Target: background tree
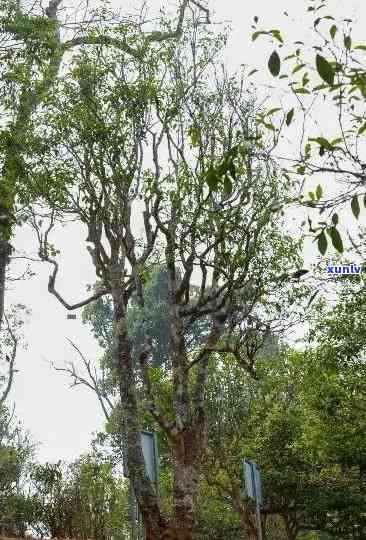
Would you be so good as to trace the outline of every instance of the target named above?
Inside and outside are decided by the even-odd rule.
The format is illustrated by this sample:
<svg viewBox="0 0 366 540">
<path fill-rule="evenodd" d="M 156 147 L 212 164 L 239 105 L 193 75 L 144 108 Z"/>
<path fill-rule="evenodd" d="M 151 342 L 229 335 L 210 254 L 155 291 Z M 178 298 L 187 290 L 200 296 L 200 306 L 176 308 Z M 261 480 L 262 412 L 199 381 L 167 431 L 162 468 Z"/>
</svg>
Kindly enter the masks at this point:
<svg viewBox="0 0 366 540">
<path fill-rule="evenodd" d="M 0 534 L 7 536 L 22 536 L 26 533 L 27 517 L 29 516 L 30 504 L 24 492 L 24 483 L 28 474 L 31 463 L 34 453 L 34 445 L 28 433 L 24 431 L 19 423 L 17 423 L 13 413 L 6 408 L 4 404 L 1 404 L 0 409 Z"/>
</svg>

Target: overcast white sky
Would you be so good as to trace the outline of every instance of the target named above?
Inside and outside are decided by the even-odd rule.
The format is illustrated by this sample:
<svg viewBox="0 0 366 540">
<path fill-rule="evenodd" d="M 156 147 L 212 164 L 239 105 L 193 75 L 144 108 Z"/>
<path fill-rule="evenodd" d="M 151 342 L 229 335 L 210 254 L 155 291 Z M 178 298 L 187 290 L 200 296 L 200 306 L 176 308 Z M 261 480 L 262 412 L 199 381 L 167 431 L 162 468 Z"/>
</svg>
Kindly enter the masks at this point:
<svg viewBox="0 0 366 540">
<path fill-rule="evenodd" d="M 32 311 L 30 321 L 24 330 L 29 349 L 20 352 L 17 361 L 19 370 L 11 396 L 16 405 L 16 414 L 26 428 L 30 430 L 36 441 L 42 442 L 38 455 L 41 461 L 62 459 L 71 460 L 88 449 L 93 431 L 102 428 L 103 416 L 94 395 L 83 388 L 69 389 L 67 377 L 52 371 L 47 362 L 52 361 L 61 366 L 66 360 L 77 359 L 65 338 L 69 338 L 76 342 L 88 357 L 97 358 L 98 346 L 87 328 L 82 325 L 79 311 L 76 320 L 66 320 L 67 311 L 47 292 L 48 269 L 46 265 L 35 264 L 32 269 L 38 273 L 31 281 L 16 282 L 8 293 L 7 302 L 24 302 Z M 265 41 L 251 42 L 251 24 L 256 14 L 266 28 L 282 28 L 289 39 L 306 41 L 310 19 L 304 19 L 304 12 L 308 2 L 304 0 L 257 0 L 251 3 L 240 0 L 211 0 L 211 6 L 215 13 L 213 20 L 230 22 L 233 30 L 226 55 L 227 64 L 233 69 L 243 63 L 266 71 L 269 48 Z M 77 301 L 85 297 L 85 285 L 95 281 L 95 275 L 83 242 L 87 234 L 75 224 L 64 229 L 56 238 L 57 247 L 61 250 L 60 264 L 62 272 L 57 286 L 69 302 Z M 345 17 L 356 14 L 359 20 L 358 27 L 361 38 L 364 30 L 366 9 L 362 1 L 348 1 L 328 0 L 332 9 Z M 36 249 L 32 236 L 25 228 L 18 232 L 14 245 L 19 250 L 24 250 L 31 254 Z M 272 84 L 273 80 L 268 73 L 268 78 L 262 77 L 252 80 Z M 150 0 L 149 5 L 156 7 L 162 4 L 156 0 Z M 283 17 L 283 11 L 287 11 L 295 19 Z"/>
</svg>

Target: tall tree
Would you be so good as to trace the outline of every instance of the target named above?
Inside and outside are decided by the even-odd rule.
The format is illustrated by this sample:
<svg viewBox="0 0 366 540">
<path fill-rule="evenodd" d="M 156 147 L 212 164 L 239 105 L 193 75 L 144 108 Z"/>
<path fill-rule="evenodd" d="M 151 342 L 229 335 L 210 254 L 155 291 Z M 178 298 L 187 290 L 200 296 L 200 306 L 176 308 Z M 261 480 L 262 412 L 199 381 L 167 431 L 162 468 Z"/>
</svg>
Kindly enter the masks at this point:
<svg viewBox="0 0 366 540">
<path fill-rule="evenodd" d="M 116 342 L 115 369 L 118 375 L 122 415 L 121 431 L 126 435 L 129 473 L 144 520 L 148 538 L 193 538 L 197 527 L 197 498 L 202 452 L 205 445 L 205 390 L 212 353 L 231 353 L 244 368 L 255 375 L 255 353 L 274 325 L 280 326 L 298 295 L 296 284 L 288 275 L 299 265 L 298 244 L 280 231 L 281 208 L 291 186 L 278 179 L 270 161 L 262 161 L 266 149 L 255 145 L 255 127 L 252 120 L 253 100 L 245 91 L 243 82 L 214 70 L 214 58 L 222 48 L 224 37 L 213 38 L 201 31 L 197 18 L 179 47 L 167 43 L 146 49 L 143 63 L 117 49 L 107 56 L 99 46 L 92 51 L 83 48 L 71 71 L 62 81 L 48 108 L 39 117 L 38 135 L 48 141 L 48 153 L 31 159 L 34 178 L 63 174 L 73 179 L 73 188 L 64 190 L 67 203 L 53 209 L 77 215 L 88 228 L 89 249 L 100 283 L 99 291 L 89 299 L 70 305 L 55 288 L 60 265 L 50 251 L 49 234 L 41 238 L 40 255 L 53 266 L 48 288 L 68 310 L 76 309 L 105 294 L 112 297 Z M 131 337 L 127 326 L 128 308 L 134 294 L 142 309 L 145 303 L 146 274 L 159 261 L 167 267 L 168 306 L 170 347 L 167 374 L 170 385 L 169 405 L 160 402 L 151 369 L 152 339 L 146 324 L 137 366 L 133 360 Z M 173 472 L 173 520 L 169 522 L 163 514 L 156 493 L 146 473 L 140 438 L 140 411 L 146 411 L 164 432 L 171 451 Z M 209 319 L 209 328 L 201 335 L 194 354 L 190 355 L 187 338 L 194 322 Z M 136 230 L 135 223 L 140 219 L 142 234 Z M 213 87 L 205 78 L 213 75 Z M 152 155 L 145 156 L 148 142 Z"/>
</svg>

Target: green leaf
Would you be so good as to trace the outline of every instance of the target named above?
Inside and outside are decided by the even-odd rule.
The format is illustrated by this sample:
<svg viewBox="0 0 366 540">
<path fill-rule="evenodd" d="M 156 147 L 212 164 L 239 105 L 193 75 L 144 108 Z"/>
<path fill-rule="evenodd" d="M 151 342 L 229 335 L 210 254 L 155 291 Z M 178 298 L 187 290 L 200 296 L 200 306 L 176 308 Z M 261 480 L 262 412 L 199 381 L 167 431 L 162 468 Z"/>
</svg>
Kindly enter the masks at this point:
<svg viewBox="0 0 366 540">
<path fill-rule="evenodd" d="M 231 195 L 232 191 L 232 183 L 229 177 L 226 175 L 224 178 L 224 190 L 225 194 L 230 195 Z"/>
<path fill-rule="evenodd" d="M 191 143 L 192 147 L 196 147 L 200 145 L 200 141 L 201 137 L 200 129 L 196 126 L 191 126 L 188 131 L 191 139 Z"/>
<path fill-rule="evenodd" d="M 365 209 L 366 207 L 366 195 L 364 195 L 363 204 L 364 202 Z"/>
<path fill-rule="evenodd" d="M 318 85 L 313 88 L 313 91 L 317 91 L 322 90 L 328 88 L 328 85 L 324 84 L 320 84 L 322 85 Z"/>
<path fill-rule="evenodd" d="M 271 123 L 262 122 L 263 125 L 269 130 L 275 132 L 276 130 L 275 126 Z"/>
<path fill-rule="evenodd" d="M 255 73 L 258 72 L 258 69 L 254 69 L 250 71 L 248 75 L 248 77 L 249 77 Z"/>
<path fill-rule="evenodd" d="M 281 64 L 280 58 L 277 52 L 278 51 L 273 51 L 269 59 L 268 63 L 268 67 L 270 72 L 274 77 L 278 76 L 280 72 Z"/>
<path fill-rule="evenodd" d="M 230 173 L 231 176 L 235 181 L 236 177 L 236 167 L 233 161 L 230 161 L 229 165 L 228 166 L 228 170 Z"/>
<path fill-rule="evenodd" d="M 358 219 L 360 212 L 360 207 L 359 203 L 358 198 L 357 196 L 354 196 L 351 201 L 351 209 L 354 216 Z"/>
<path fill-rule="evenodd" d="M 352 45 L 352 41 L 350 36 L 349 35 L 344 37 L 344 45 L 347 50 L 350 50 Z"/>
<path fill-rule="evenodd" d="M 288 127 L 291 123 L 293 119 L 294 114 L 294 110 L 293 108 L 287 113 L 286 118 L 286 124 Z"/>
<path fill-rule="evenodd" d="M 294 88 L 293 91 L 294 93 L 299 94 L 310 94 L 310 91 L 304 88 L 300 88 L 302 87 L 298 88 Z"/>
<path fill-rule="evenodd" d="M 254 41 L 261 35 L 266 35 L 269 33 L 266 31 L 257 31 L 252 34 L 252 41 Z"/>
<path fill-rule="evenodd" d="M 355 47 L 353 48 L 356 49 L 366 51 L 366 45 L 359 45 Z"/>
<path fill-rule="evenodd" d="M 210 167 L 206 174 L 206 176 L 205 180 L 210 189 L 214 191 L 216 190 L 219 182 L 219 177 L 217 173 L 213 167 Z"/>
<path fill-rule="evenodd" d="M 329 234 L 331 238 L 333 246 L 339 253 L 343 253 L 344 250 L 343 245 L 342 239 L 338 231 L 335 226 L 334 226 L 329 229 Z"/>
<path fill-rule="evenodd" d="M 324 57 L 317 53 L 316 58 L 316 67 L 319 74 L 322 79 L 327 83 L 332 86 L 334 83 L 334 78 L 335 74 L 333 69 L 331 65 Z"/>
<path fill-rule="evenodd" d="M 316 196 L 318 200 L 321 199 L 321 198 L 323 194 L 323 190 L 321 185 L 319 184 L 316 189 Z"/>
<path fill-rule="evenodd" d="M 282 44 L 283 44 L 283 40 L 280 31 L 276 29 L 273 29 L 269 31 L 270 34 Z"/>
<path fill-rule="evenodd" d="M 318 247 L 319 252 L 323 255 L 326 253 L 328 244 L 326 236 L 323 230 L 317 237 Z"/>
<path fill-rule="evenodd" d="M 331 143 L 330 143 L 333 147 L 337 145 L 338 144 L 343 142 L 343 138 L 342 137 L 338 137 L 340 138 L 337 138 L 331 141 Z"/>
<path fill-rule="evenodd" d="M 266 114 L 265 112 L 265 116 L 268 116 L 273 114 L 277 112 L 282 110 L 281 108 L 278 107 L 270 109 Z"/>
<path fill-rule="evenodd" d="M 296 65 L 292 71 L 292 74 L 294 74 L 301 70 L 306 64 L 303 63 L 301 64 Z"/>
<path fill-rule="evenodd" d="M 366 130 L 366 122 L 359 128 L 358 133 L 359 135 L 363 134 Z"/>
<path fill-rule="evenodd" d="M 323 137 L 319 137 L 315 138 L 309 138 L 309 141 L 313 141 L 316 142 L 322 147 L 328 150 L 332 150 L 333 149 L 333 145 L 326 139 Z"/>
<path fill-rule="evenodd" d="M 336 25 L 332 25 L 329 32 L 332 39 L 334 40 L 334 38 L 336 34 L 337 30 L 337 26 Z"/>
<path fill-rule="evenodd" d="M 335 227 L 338 224 L 339 220 L 338 214 L 336 213 L 335 212 L 332 216 L 332 222 Z"/>
</svg>

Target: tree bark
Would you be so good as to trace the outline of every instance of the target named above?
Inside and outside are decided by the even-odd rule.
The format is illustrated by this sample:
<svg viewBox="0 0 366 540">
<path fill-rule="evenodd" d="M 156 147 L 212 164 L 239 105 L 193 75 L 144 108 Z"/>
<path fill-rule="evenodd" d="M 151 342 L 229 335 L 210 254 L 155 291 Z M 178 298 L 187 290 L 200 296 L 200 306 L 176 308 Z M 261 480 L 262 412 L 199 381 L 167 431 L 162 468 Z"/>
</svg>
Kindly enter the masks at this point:
<svg viewBox="0 0 366 540">
<path fill-rule="evenodd" d="M 200 462 L 197 453 L 198 448 L 197 439 L 197 434 L 193 428 L 188 428 L 183 435 L 179 437 L 173 448 L 173 477 L 174 479 L 173 488 L 174 517 L 178 538 L 190 540 L 194 538 L 197 527 L 197 506 L 199 479 L 199 470 Z"/>
<path fill-rule="evenodd" d="M 0 240 L 0 331 L 4 314 L 5 296 L 5 291 L 6 269 L 9 263 L 9 258 L 12 250 L 11 246 L 9 242 L 5 240 Z"/>
<path fill-rule="evenodd" d="M 111 288 L 114 310 L 117 344 L 116 366 L 119 379 L 119 387 L 124 419 L 124 425 L 120 427 L 125 434 L 127 447 L 126 451 L 129 474 L 133 488 L 144 522 L 147 540 L 160 540 L 162 531 L 167 527 L 166 522 L 161 514 L 154 488 L 147 475 L 141 447 L 141 430 L 136 392 L 136 387 L 133 362 L 131 352 L 131 344 L 126 331 L 126 324 L 125 320 L 126 314 L 127 299 L 123 285 L 123 277 L 119 271 L 111 275 L 112 288 Z"/>
<path fill-rule="evenodd" d="M 296 513 L 294 517 L 293 517 L 286 515 L 282 516 L 284 521 L 286 530 L 287 538 L 289 540 L 296 540 L 299 530 L 298 523 L 296 517 Z"/>
</svg>

